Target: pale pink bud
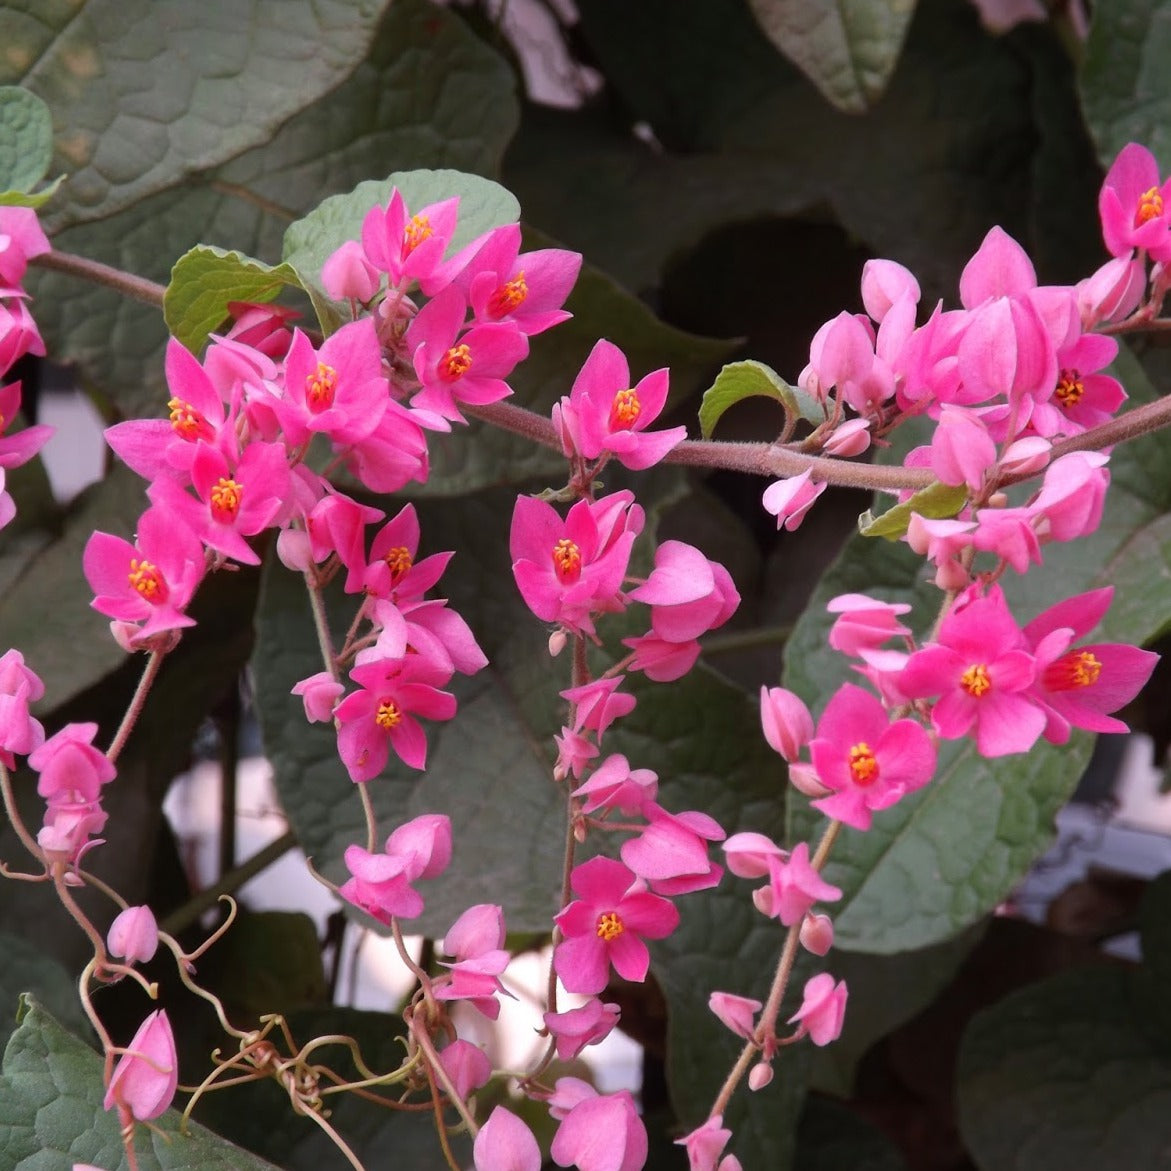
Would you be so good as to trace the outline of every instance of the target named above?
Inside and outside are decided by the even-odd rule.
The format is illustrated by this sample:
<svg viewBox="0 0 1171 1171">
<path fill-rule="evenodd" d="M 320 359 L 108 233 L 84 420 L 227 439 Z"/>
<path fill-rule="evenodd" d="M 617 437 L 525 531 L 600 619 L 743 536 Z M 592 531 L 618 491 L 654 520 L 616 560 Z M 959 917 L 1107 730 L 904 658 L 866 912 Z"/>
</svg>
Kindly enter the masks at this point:
<svg viewBox="0 0 1171 1171">
<path fill-rule="evenodd" d="M 566 632 L 563 628 L 559 628 L 550 635 L 548 642 L 548 650 L 551 657 L 557 657 L 564 649 L 567 644 L 568 637 Z"/>
<path fill-rule="evenodd" d="M 178 1064 L 173 1034 L 165 1010 L 157 1010 L 146 1018 L 116 1065 L 103 1102 L 104 1109 L 109 1110 L 117 1106 L 139 1121 L 149 1121 L 161 1115 L 171 1103 L 177 1087 Z"/>
<path fill-rule="evenodd" d="M 1143 264 L 1131 255 L 1113 258 L 1076 286 L 1078 308 L 1084 329 L 1089 330 L 1102 323 L 1122 320 L 1138 307 L 1146 287 L 1146 276 Z"/>
<path fill-rule="evenodd" d="M 832 922 L 827 915 L 810 912 L 805 917 L 800 928 L 800 942 L 808 951 L 819 956 L 825 956 L 833 945 L 834 931 Z"/>
<path fill-rule="evenodd" d="M 787 761 L 793 761 L 812 738 L 814 731 L 814 723 L 810 712 L 802 700 L 792 692 L 783 688 L 767 688 L 762 686 L 760 696 L 761 720 L 766 742 Z"/>
<path fill-rule="evenodd" d="M 771 1064 L 764 1062 L 760 1062 L 753 1066 L 748 1075 L 748 1086 L 753 1091 L 758 1091 L 769 1085 L 773 1078 L 773 1070 Z"/>
<path fill-rule="evenodd" d="M 996 445 L 981 419 L 973 413 L 957 407 L 944 407 L 931 442 L 931 468 L 942 482 L 955 487 L 965 483 L 973 491 L 977 491 L 983 483 L 985 472 L 996 462 Z"/>
<path fill-rule="evenodd" d="M 277 555 L 283 565 L 291 571 L 304 573 L 314 566 L 311 538 L 304 529 L 283 528 L 277 537 Z"/>
<path fill-rule="evenodd" d="M 130 963 L 144 963 L 153 958 L 158 946 L 158 929 L 155 917 L 147 905 L 129 907 L 122 911 L 112 923 L 107 936 L 108 951 L 116 958 L 123 958 Z"/>
<path fill-rule="evenodd" d="M 920 298 L 920 287 L 914 275 L 902 265 L 890 260 L 877 258 L 865 262 L 861 280 L 861 293 L 864 306 L 869 316 L 880 324 L 893 304 L 905 296 L 917 305 Z"/>
<path fill-rule="evenodd" d="M 488 1083 L 492 1073 L 492 1064 L 483 1050 L 469 1041 L 457 1039 L 440 1051 L 439 1060 L 460 1098 L 465 1100 L 476 1090 Z"/>
<path fill-rule="evenodd" d="M 839 615 L 831 629 L 828 640 L 831 648 L 848 655 L 858 655 L 863 649 L 876 650 L 891 637 L 909 634 L 909 629 L 898 622 L 898 617 L 910 611 L 910 605 L 903 603 L 890 603 L 861 594 L 852 593 L 835 596 L 827 604 L 827 612 Z"/>
<path fill-rule="evenodd" d="M 807 763 L 795 762 L 789 765 L 789 781 L 796 790 L 806 796 L 813 798 L 819 798 L 829 795 L 831 791 L 821 781 L 812 765 Z"/>
<path fill-rule="evenodd" d="M 827 455 L 844 458 L 859 455 L 869 448 L 871 441 L 870 430 L 870 419 L 854 418 L 839 425 L 823 446 Z"/>
<path fill-rule="evenodd" d="M 753 999 L 715 990 L 709 996 L 709 1008 L 726 1027 L 744 1039 L 751 1039 L 755 1030 L 755 1015 L 762 1007 L 762 1002 Z"/>
<path fill-rule="evenodd" d="M 536 1140 L 526 1124 L 502 1106 L 496 1106 L 476 1136 L 473 1149 L 475 1171 L 539 1171 L 541 1164 L 541 1153 Z"/>
<path fill-rule="evenodd" d="M 344 691 L 344 686 L 326 671 L 315 674 L 299 682 L 291 689 L 291 693 L 302 697 L 306 718 L 310 722 L 329 722 L 332 718 L 333 710 Z"/>
<path fill-rule="evenodd" d="M 796 530 L 813 504 L 826 488 L 826 483 L 812 483 L 810 469 L 799 475 L 777 481 L 765 489 L 762 498 L 763 508 L 777 518 L 777 529 L 783 525 L 788 531 Z"/>
<path fill-rule="evenodd" d="M 789 1019 L 789 1023 L 801 1023 L 800 1034 L 807 1034 L 815 1045 L 823 1046 L 838 1038 L 841 1032 L 848 993 L 845 981 L 835 983 L 830 973 L 819 973 L 806 983 L 803 994 L 803 1002 L 797 1013 Z"/>
<path fill-rule="evenodd" d="M 783 857 L 784 853 L 773 841 L 762 834 L 751 831 L 743 831 L 730 836 L 722 845 L 729 870 L 737 876 L 749 879 L 763 877 L 769 873 L 770 859 Z"/>
<path fill-rule="evenodd" d="M 321 272 L 322 283 L 329 295 L 336 300 L 350 299 L 366 302 L 377 292 L 381 282 L 381 274 L 366 258 L 363 248 L 357 240 L 345 241 L 326 261 Z"/>
<path fill-rule="evenodd" d="M 1031 475 L 1046 467 L 1049 462 L 1051 447 L 1050 441 L 1040 436 L 1031 436 L 1018 440 L 1011 444 L 1000 460 L 1000 468 L 1002 472 L 1013 475 Z"/>
</svg>

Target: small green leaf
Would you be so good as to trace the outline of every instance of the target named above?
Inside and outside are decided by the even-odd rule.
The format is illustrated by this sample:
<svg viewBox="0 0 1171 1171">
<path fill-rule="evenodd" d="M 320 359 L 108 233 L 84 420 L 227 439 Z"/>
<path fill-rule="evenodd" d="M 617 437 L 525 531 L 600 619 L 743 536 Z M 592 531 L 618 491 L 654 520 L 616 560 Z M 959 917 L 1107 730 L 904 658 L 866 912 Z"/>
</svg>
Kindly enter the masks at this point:
<svg viewBox="0 0 1171 1171">
<path fill-rule="evenodd" d="M 304 288 L 308 291 L 324 330 L 331 333 L 343 319 L 321 283 L 321 270 L 328 257 L 346 241 L 360 239 L 363 219 L 374 206 L 387 204 L 395 187 L 399 190 L 412 214 L 429 204 L 455 196 L 460 196 L 458 226 L 449 248 L 449 255 L 489 229 L 519 220 L 520 208 L 514 196 L 499 184 L 485 178 L 453 170 L 421 170 L 395 173 L 382 181 L 366 180 L 348 193 L 329 197 L 306 216 L 290 225 L 284 237 L 283 260 L 295 270 Z"/>
<path fill-rule="evenodd" d="M 858 523 L 859 534 L 865 537 L 881 537 L 897 542 L 907 531 L 913 511 L 928 519 L 952 518 L 958 514 L 967 502 L 969 493 L 964 485 L 957 487 L 935 482 L 918 491 L 906 501 L 891 508 L 877 517 L 869 510 L 860 515 Z"/>
<path fill-rule="evenodd" d="M 1107 166 L 1128 142 L 1140 142 L 1149 148 L 1166 168 L 1171 157 L 1171 77 L 1164 65 L 1171 47 L 1168 19 L 1171 14 L 1171 0 L 1113 0 L 1095 6 L 1083 67 L 1079 72 L 1082 106 L 1102 163 Z"/>
<path fill-rule="evenodd" d="M 46 176 L 52 157 L 52 120 L 49 108 L 38 96 L 19 86 L 0 86 L 0 192 L 28 194 Z"/>
<path fill-rule="evenodd" d="M 749 0 L 749 5 L 763 30 L 778 48 L 809 77 L 827 99 L 843 111 L 859 113 L 868 109 L 882 94 L 898 60 L 916 0 Z"/>
<path fill-rule="evenodd" d="M 296 272 L 286 263 L 274 267 L 237 252 L 199 244 L 176 260 L 164 298 L 163 312 L 166 323 L 172 334 L 193 353 L 198 354 L 206 342 L 208 334 L 229 318 L 229 302 L 240 301 L 266 303 L 275 299 L 285 287 L 302 288 Z"/>
<path fill-rule="evenodd" d="M 705 439 L 710 437 L 718 421 L 730 407 L 749 397 L 768 397 L 781 404 L 790 423 L 803 419 L 817 425 L 825 420 L 825 412 L 812 396 L 799 388 L 792 387 L 767 365 L 756 360 L 742 360 L 724 366 L 713 384 L 704 394 L 699 413 L 701 433 Z"/>
<path fill-rule="evenodd" d="M 70 1171 L 76 1162 L 85 1162 L 109 1171 L 130 1171 L 121 1142 L 118 1114 L 104 1110 L 103 1062 L 100 1056 L 66 1031 L 34 1001 L 25 996 L 19 1025 L 8 1041 L 0 1071 L 0 1146 L 4 1167 L 46 1171 Z M 187 1135 L 179 1132 L 180 1114 L 172 1108 L 155 1121 L 153 1128 L 140 1127 L 135 1137 L 139 1171 L 275 1171 L 273 1165 L 255 1157 L 195 1124 Z"/>
<path fill-rule="evenodd" d="M 64 180 L 64 176 L 60 176 L 47 187 L 36 193 L 29 193 L 18 191 L 8 191 L 0 192 L 0 206 L 9 206 L 39 208 L 49 201 L 56 192 Z"/>
</svg>

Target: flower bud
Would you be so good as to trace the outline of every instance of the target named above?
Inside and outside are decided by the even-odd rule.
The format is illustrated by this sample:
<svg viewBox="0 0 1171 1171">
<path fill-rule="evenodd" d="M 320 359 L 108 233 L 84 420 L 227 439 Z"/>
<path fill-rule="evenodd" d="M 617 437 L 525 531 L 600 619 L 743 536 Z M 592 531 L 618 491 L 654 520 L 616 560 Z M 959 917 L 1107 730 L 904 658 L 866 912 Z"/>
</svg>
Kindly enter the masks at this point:
<svg viewBox="0 0 1171 1171">
<path fill-rule="evenodd" d="M 1011 444 L 1000 460 L 1000 470 L 1005 473 L 1016 475 L 1030 475 L 1043 469 L 1049 462 L 1051 447 L 1050 441 L 1040 436 L 1031 436 L 1018 440 Z"/>
<path fill-rule="evenodd" d="M 773 1070 L 771 1064 L 764 1062 L 760 1062 L 753 1066 L 748 1075 L 748 1085 L 753 1092 L 758 1091 L 769 1085 L 773 1077 Z"/>
<path fill-rule="evenodd" d="M 833 791 L 823 785 L 814 768 L 811 764 L 800 762 L 790 763 L 789 770 L 789 781 L 797 791 L 808 797 L 815 798 L 825 797 Z"/>
<path fill-rule="evenodd" d="M 828 455 L 838 457 L 852 457 L 864 452 L 870 447 L 871 439 L 869 430 L 870 420 L 861 418 L 855 418 L 846 421 L 837 427 L 824 445 L 824 452 Z"/>
<path fill-rule="evenodd" d="M 169 1107 L 177 1088 L 178 1062 L 172 1030 L 164 1010 L 157 1010 L 147 1017 L 120 1058 L 111 1077 L 103 1103 L 104 1109 L 109 1110 L 117 1106 L 138 1121 L 148 1121 L 158 1117 Z"/>
<path fill-rule="evenodd" d="M 792 692 L 783 688 L 767 688 L 762 686 L 760 696 L 761 718 L 765 738 L 772 748 L 788 761 L 793 761 L 812 738 L 814 730 L 814 722 L 808 709 L 801 699 Z"/>
<path fill-rule="evenodd" d="M 550 635 L 548 642 L 548 650 L 551 657 L 557 657 L 564 649 L 567 643 L 567 633 L 563 628 L 559 628 Z"/>
<path fill-rule="evenodd" d="M 800 943 L 809 951 L 819 956 L 825 956 L 832 946 L 834 937 L 833 923 L 827 915 L 810 912 L 805 917 L 800 928 Z"/>
<path fill-rule="evenodd" d="M 129 963 L 144 963 L 153 958 L 158 946 L 158 929 L 155 917 L 147 905 L 129 907 L 122 911 L 112 923 L 107 936 L 107 948 L 115 958 L 123 958 Z"/>
<path fill-rule="evenodd" d="M 326 260 L 321 273 L 322 283 L 329 294 L 335 300 L 351 299 L 362 302 L 370 300 L 378 290 L 381 282 L 381 275 L 367 259 L 360 243 L 354 239 L 344 243 Z"/>
</svg>

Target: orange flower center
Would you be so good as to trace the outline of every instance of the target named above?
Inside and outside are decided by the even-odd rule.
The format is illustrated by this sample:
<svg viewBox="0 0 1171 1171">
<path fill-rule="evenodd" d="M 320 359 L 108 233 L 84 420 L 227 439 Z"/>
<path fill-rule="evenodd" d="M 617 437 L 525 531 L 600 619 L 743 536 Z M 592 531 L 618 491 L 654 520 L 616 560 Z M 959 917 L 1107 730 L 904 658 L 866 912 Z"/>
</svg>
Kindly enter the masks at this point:
<svg viewBox="0 0 1171 1171">
<path fill-rule="evenodd" d="M 960 685 L 968 694 L 978 699 L 983 697 L 993 686 L 985 664 L 973 664 L 962 673 L 960 680 Z"/>
<path fill-rule="evenodd" d="M 403 250 L 404 256 L 410 254 L 425 240 L 434 234 L 427 215 L 416 215 L 404 226 Z"/>
<path fill-rule="evenodd" d="M 1054 393 L 1061 406 L 1067 410 L 1076 406 L 1084 396 L 1085 388 L 1078 371 L 1074 369 L 1063 369 Z"/>
<path fill-rule="evenodd" d="M 520 271 L 517 276 L 498 287 L 490 297 L 487 304 L 487 311 L 490 317 L 499 318 L 511 312 L 524 302 L 528 295 L 528 288 L 524 272 Z"/>
<path fill-rule="evenodd" d="M 607 943 L 612 941 L 624 932 L 624 925 L 619 915 L 613 911 L 602 914 L 598 917 L 596 930 L 597 936 Z"/>
<path fill-rule="evenodd" d="M 453 382 L 463 377 L 472 366 L 473 360 L 469 346 L 463 342 L 450 348 L 438 364 L 438 374 L 444 381 Z"/>
<path fill-rule="evenodd" d="M 145 559 L 132 558 L 130 562 L 130 571 L 128 575 L 128 581 L 132 588 L 151 604 L 163 604 L 169 595 L 167 584 L 160 570 L 152 563 Z"/>
<path fill-rule="evenodd" d="M 630 429 L 641 413 L 641 405 L 637 392 L 632 388 L 627 388 L 616 393 L 613 400 L 609 420 L 610 430 Z"/>
<path fill-rule="evenodd" d="M 170 413 L 169 418 L 174 432 L 183 440 L 193 442 L 200 438 L 211 438 L 214 433 L 202 414 L 189 403 L 176 397 L 172 397 L 167 404 Z"/>
<path fill-rule="evenodd" d="M 1135 227 L 1139 227 L 1153 219 L 1162 216 L 1164 212 L 1164 201 L 1157 187 L 1152 187 L 1139 197 L 1135 218 Z"/>
<path fill-rule="evenodd" d="M 1044 684 L 1047 689 L 1053 691 L 1070 690 L 1095 684 L 1099 679 L 1103 665 L 1090 650 L 1070 652 L 1049 666 L 1044 673 Z"/>
<path fill-rule="evenodd" d="M 394 579 L 398 579 L 411 569 L 413 562 L 410 552 L 405 546 L 397 546 L 390 549 L 386 554 L 384 559 Z"/>
<path fill-rule="evenodd" d="M 240 507 L 243 491 L 243 485 L 231 478 L 221 477 L 212 488 L 210 494 L 210 503 L 212 511 L 218 521 L 222 523 L 230 523 L 235 520 Z"/>
<path fill-rule="evenodd" d="M 580 547 L 573 541 L 563 537 L 555 545 L 552 551 L 552 558 L 556 572 L 561 579 L 572 581 L 576 580 L 580 573 L 582 562 Z"/>
<path fill-rule="evenodd" d="M 865 742 L 859 742 L 849 749 L 848 758 L 849 768 L 854 781 L 859 786 L 866 787 L 875 782 L 879 776 L 879 764 L 870 746 Z"/>
<path fill-rule="evenodd" d="M 330 366 L 319 362 L 315 372 L 306 377 L 306 395 L 309 407 L 314 413 L 323 411 L 331 407 L 334 401 L 338 378 L 336 370 Z"/>
<path fill-rule="evenodd" d="M 375 723 L 384 730 L 388 731 L 394 728 L 402 721 L 402 711 L 391 698 L 383 698 L 379 702 L 375 715 Z"/>
</svg>

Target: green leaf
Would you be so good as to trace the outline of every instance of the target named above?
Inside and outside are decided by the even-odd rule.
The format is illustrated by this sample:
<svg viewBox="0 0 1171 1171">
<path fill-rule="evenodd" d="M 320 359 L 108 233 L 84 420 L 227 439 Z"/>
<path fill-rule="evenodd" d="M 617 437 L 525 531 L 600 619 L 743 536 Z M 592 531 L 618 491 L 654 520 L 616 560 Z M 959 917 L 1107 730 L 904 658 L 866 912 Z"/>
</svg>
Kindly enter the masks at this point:
<svg viewBox="0 0 1171 1171">
<path fill-rule="evenodd" d="M 1138 141 L 1150 149 L 1166 168 L 1171 158 L 1171 136 L 1167 130 L 1171 114 L 1171 80 L 1162 64 L 1171 50 L 1171 34 L 1167 19 L 1171 6 L 1166 0 L 1118 0 L 1095 8 L 1080 78 L 1082 105 L 1102 163 L 1108 166 L 1125 144 Z"/>
<path fill-rule="evenodd" d="M 4 956 L 4 962 L 0 969 L 0 1020 L 6 1025 L 16 1017 L 21 995 L 27 992 L 49 1007 L 56 1017 L 75 1030 L 88 1032 L 90 1027 L 79 1002 L 76 979 L 71 976 L 64 966 L 21 937 L 0 930 L 0 951 Z M 13 895 L 14 900 L 23 896 L 22 891 Z"/>
<path fill-rule="evenodd" d="M 272 301 L 287 287 L 302 288 L 296 272 L 287 264 L 274 267 L 234 251 L 202 245 L 188 251 L 176 261 L 164 296 L 163 315 L 171 334 L 196 355 L 200 353 L 207 340 L 207 336 L 229 317 L 229 303 L 235 301 L 266 303 Z"/>
<path fill-rule="evenodd" d="M 52 119 L 49 109 L 42 100 L 28 90 L 15 86 L 0 86 L 0 192 L 28 194 L 44 178 L 52 158 Z"/>
<path fill-rule="evenodd" d="M 514 196 L 494 181 L 452 170 L 423 170 L 393 173 L 384 180 L 364 180 L 352 192 L 327 198 L 306 216 L 290 225 L 285 234 L 282 260 L 295 271 L 309 293 L 324 328 L 329 331 L 343 320 L 321 283 L 321 270 L 328 257 L 346 241 L 360 239 L 363 219 L 375 205 L 386 205 L 397 187 L 413 215 L 429 204 L 454 196 L 460 196 L 458 226 L 447 251 L 450 255 L 489 229 L 519 220 L 520 208 Z"/>
<path fill-rule="evenodd" d="M 827 1098 L 813 1095 L 807 1099 L 797 1135 L 797 1166 L 802 1171 L 906 1171 L 906 1165 L 898 1151 L 882 1133 L 851 1110 Z M 855 990 L 851 986 L 851 1002 Z"/>
<path fill-rule="evenodd" d="M 1135 997 L 1136 973 L 1112 967 L 1071 971 L 1018 991 L 974 1018 L 965 1034 L 958 1066 L 959 1125 L 967 1147 L 983 1171 L 1099 1171 L 1103 1167 L 1166 1168 L 1171 1140 L 1171 1056 L 1164 1040 L 1152 1031 L 1141 1000 Z"/>
<path fill-rule="evenodd" d="M 85 0 L 81 4 L 50 0 L 19 0 L 6 8 L 5 55 L 0 65 L 0 81 L 19 81 L 47 102 L 57 127 L 53 168 L 71 176 L 51 219 L 56 226 L 106 216 L 193 173 L 211 168 L 265 141 L 285 120 L 345 80 L 365 54 L 384 6 L 383 0 L 289 0 L 277 20 L 262 0 L 209 0 L 193 5 L 180 0 Z"/>
<path fill-rule="evenodd" d="M 18 191 L 0 191 L 0 206 L 10 206 L 39 208 L 49 201 L 57 191 L 64 180 L 64 176 L 60 176 L 47 187 L 36 193 L 31 194 Z"/>
<path fill-rule="evenodd" d="M 19 1026 L 9 1039 L 0 1069 L 0 1146 L 7 1167 L 29 1171 L 71 1171 L 75 1162 L 87 1162 L 110 1171 L 130 1171 L 121 1142 L 117 1114 L 103 1110 L 103 1063 L 101 1057 L 67 1032 L 35 1002 L 25 997 Z M 154 1128 L 139 1127 L 135 1140 L 139 1171 L 276 1171 L 271 1165 L 235 1147 L 195 1124 L 187 1136 L 179 1132 L 180 1114 L 172 1108 L 155 1121 Z"/>
<path fill-rule="evenodd" d="M 770 40 L 812 80 L 825 97 L 843 110 L 856 113 L 869 109 L 883 93 L 897 61 L 916 0 L 808 0 L 748 0 L 753 13 Z"/>
<path fill-rule="evenodd" d="M 894 541 L 903 537 L 907 531 L 912 511 L 928 519 L 952 518 L 960 512 L 968 501 L 968 489 L 964 486 L 950 486 L 937 481 L 916 492 L 906 501 L 891 507 L 876 518 L 869 509 L 859 517 L 858 528 L 862 537 L 881 537 Z"/>
<path fill-rule="evenodd" d="M 701 433 L 705 439 L 709 438 L 722 415 L 732 406 L 748 397 L 761 396 L 773 399 L 782 405 L 788 422 L 792 425 L 801 418 L 816 425 L 825 421 L 825 412 L 812 396 L 799 388 L 792 387 L 766 364 L 752 360 L 744 360 L 725 365 L 710 388 L 704 394 L 699 413 Z"/>
<path fill-rule="evenodd" d="M 267 141 L 216 170 L 142 201 L 120 214 L 58 233 L 55 245 L 166 284 L 175 258 L 204 241 L 272 262 L 279 261 L 283 233 L 289 221 L 312 210 L 325 195 L 351 189 L 358 181 L 399 168 L 445 166 L 492 173 L 517 120 L 513 75 L 501 58 L 480 42 L 457 16 L 422 0 L 398 0 L 386 10 L 367 60 L 341 86 L 289 120 Z M 110 396 L 122 416 L 158 415 L 167 399 L 162 352 L 169 333 L 158 310 L 96 285 L 43 269 L 33 269 L 26 282 L 34 297 L 37 320 L 55 359 L 77 365 L 86 384 Z"/>
</svg>

